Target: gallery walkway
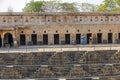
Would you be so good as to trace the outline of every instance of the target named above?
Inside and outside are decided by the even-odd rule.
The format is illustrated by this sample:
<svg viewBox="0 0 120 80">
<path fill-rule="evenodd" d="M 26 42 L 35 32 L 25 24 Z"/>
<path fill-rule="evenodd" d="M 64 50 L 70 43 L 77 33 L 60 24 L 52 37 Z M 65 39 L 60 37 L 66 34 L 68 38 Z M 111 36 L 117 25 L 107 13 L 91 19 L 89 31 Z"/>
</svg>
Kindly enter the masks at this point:
<svg viewBox="0 0 120 80">
<path fill-rule="evenodd" d="M 101 44 L 103 45 L 50 45 L 36 46 L 22 46 L 15 48 L 8 48 L 10 47 L 4 48 L 0 48 L 0 53 L 14 53 L 18 52 L 23 53 L 38 52 L 55 52 L 70 51 L 87 51 L 102 50 L 120 50 L 120 45 L 118 44 L 106 44 L 108 45 L 104 44 L 105 45 Z"/>
</svg>

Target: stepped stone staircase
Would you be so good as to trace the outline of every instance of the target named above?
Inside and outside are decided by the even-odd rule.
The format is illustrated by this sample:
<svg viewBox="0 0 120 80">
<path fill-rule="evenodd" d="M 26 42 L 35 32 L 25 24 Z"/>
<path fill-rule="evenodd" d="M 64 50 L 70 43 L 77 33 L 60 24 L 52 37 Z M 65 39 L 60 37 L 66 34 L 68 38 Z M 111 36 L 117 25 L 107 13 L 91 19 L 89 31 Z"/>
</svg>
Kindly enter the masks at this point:
<svg viewBox="0 0 120 80">
<path fill-rule="evenodd" d="M 120 51 L 114 50 L 102 50 L 97 51 L 73 51 L 55 52 L 43 52 L 25 53 L 0 53 L 0 79 L 27 79 L 52 80 L 97 80 L 119 80 L 120 78 Z"/>
</svg>

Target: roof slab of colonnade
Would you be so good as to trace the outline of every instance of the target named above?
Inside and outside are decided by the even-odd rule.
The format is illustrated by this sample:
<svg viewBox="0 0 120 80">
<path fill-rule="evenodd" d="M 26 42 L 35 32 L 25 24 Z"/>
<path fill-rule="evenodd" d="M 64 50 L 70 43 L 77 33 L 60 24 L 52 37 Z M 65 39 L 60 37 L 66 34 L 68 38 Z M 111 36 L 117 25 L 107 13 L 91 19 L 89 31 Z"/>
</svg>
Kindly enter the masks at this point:
<svg viewBox="0 0 120 80">
<path fill-rule="evenodd" d="M 41 15 L 42 16 L 47 15 L 51 16 L 56 15 L 56 16 L 63 15 L 72 15 L 70 16 L 75 15 L 88 16 L 111 16 L 120 15 L 120 13 L 116 12 L 28 12 L 30 13 L 26 12 L 28 13 L 22 12 L 0 12 L 0 16 L 20 16 L 24 15 L 25 17 L 26 15 L 29 16 L 37 15 L 35 16 L 39 15 L 37 16 Z"/>
</svg>

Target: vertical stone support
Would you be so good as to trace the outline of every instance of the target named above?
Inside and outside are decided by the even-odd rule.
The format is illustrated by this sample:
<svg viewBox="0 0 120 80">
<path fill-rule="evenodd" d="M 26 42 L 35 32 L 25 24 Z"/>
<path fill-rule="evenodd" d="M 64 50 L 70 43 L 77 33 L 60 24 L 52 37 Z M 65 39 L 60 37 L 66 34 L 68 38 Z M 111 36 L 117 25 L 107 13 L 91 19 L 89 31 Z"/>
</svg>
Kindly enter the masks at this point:
<svg viewBox="0 0 120 80">
<path fill-rule="evenodd" d="M 13 46 L 14 48 L 18 47 L 18 43 L 16 38 L 13 38 Z"/>
<path fill-rule="evenodd" d="M 54 43 L 54 34 L 48 34 L 48 43 L 49 45 L 53 45 Z"/>
<path fill-rule="evenodd" d="M 60 43 L 61 44 L 65 44 L 65 34 L 61 34 L 59 35 L 60 37 L 60 41 L 59 39 Z"/>
<path fill-rule="evenodd" d="M 42 34 L 38 34 L 38 39 L 37 37 L 38 41 L 42 41 Z"/>
<path fill-rule="evenodd" d="M 13 36 L 13 46 L 14 48 L 18 47 L 17 36 L 19 34 L 16 33 L 16 29 L 15 31 L 12 36 Z"/>
<path fill-rule="evenodd" d="M 118 43 L 118 33 L 113 33 L 113 43 L 116 43 L 114 44 Z"/>
<path fill-rule="evenodd" d="M 31 41 L 31 34 L 25 34 L 26 38 L 26 45 L 30 45 L 29 41 L 30 43 Z"/>
<path fill-rule="evenodd" d="M 75 44 L 76 42 L 76 34 L 70 34 L 70 36 L 71 44 Z"/>
<path fill-rule="evenodd" d="M 2 33 L 1 37 L 2 41 L 2 47 L 4 47 L 4 35 Z"/>
<path fill-rule="evenodd" d="M 102 42 L 103 44 L 108 42 L 108 33 L 103 33 L 102 36 Z"/>
<path fill-rule="evenodd" d="M 97 43 L 97 33 L 93 33 L 92 36 L 92 43 L 95 44 Z"/>
<path fill-rule="evenodd" d="M 38 45 L 42 45 L 43 43 L 43 35 L 41 34 L 36 35 L 38 36 L 37 41 L 38 41 Z"/>
</svg>

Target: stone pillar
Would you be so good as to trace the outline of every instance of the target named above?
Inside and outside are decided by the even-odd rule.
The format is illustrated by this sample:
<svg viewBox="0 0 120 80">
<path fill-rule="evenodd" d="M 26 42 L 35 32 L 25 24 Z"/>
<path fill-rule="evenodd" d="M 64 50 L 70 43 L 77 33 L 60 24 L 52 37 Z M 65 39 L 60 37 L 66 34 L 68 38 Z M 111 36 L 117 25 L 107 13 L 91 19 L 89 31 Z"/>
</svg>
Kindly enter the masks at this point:
<svg viewBox="0 0 120 80">
<path fill-rule="evenodd" d="M 1 35 L 2 43 L 2 47 L 4 47 L 4 35 Z"/>
<path fill-rule="evenodd" d="M 102 40 L 103 44 L 107 44 L 108 42 L 108 38 L 107 40 L 108 36 L 108 33 L 103 33 L 102 38 L 103 42 Z"/>
<path fill-rule="evenodd" d="M 13 46 L 14 48 L 18 47 L 18 43 L 16 38 L 13 38 Z"/>
<path fill-rule="evenodd" d="M 60 34 L 60 44 L 65 44 L 65 34 Z"/>
<path fill-rule="evenodd" d="M 38 34 L 37 36 L 38 36 L 37 40 L 40 41 L 42 41 L 42 34 Z"/>
<path fill-rule="evenodd" d="M 16 34 L 17 36 L 16 32 L 14 32 L 13 37 L 13 46 L 14 48 L 18 47 L 17 37 Z"/>
<path fill-rule="evenodd" d="M 70 43 L 72 44 L 75 44 L 76 42 L 76 34 L 69 34 L 71 35 L 70 38 L 71 36 L 70 41 L 71 39 Z"/>
<path fill-rule="evenodd" d="M 43 44 L 42 35 L 43 34 L 38 34 L 38 38 L 37 39 L 38 43 L 36 44 L 41 45 Z"/>
<path fill-rule="evenodd" d="M 31 34 L 26 34 L 26 45 L 32 45 L 31 36 Z"/>
<path fill-rule="evenodd" d="M 48 43 L 49 45 L 53 45 L 54 43 L 54 34 L 48 34 Z"/>
<path fill-rule="evenodd" d="M 97 33 L 93 33 L 92 36 L 92 43 L 95 44 L 97 43 Z"/>
<path fill-rule="evenodd" d="M 19 35 L 18 34 L 18 28 L 17 27 L 13 30 L 15 30 L 12 35 L 13 37 L 13 47 L 15 48 L 19 46 L 18 39 Z"/>
<path fill-rule="evenodd" d="M 113 43 L 117 44 L 118 42 L 118 34 L 117 33 L 113 33 Z"/>
</svg>

